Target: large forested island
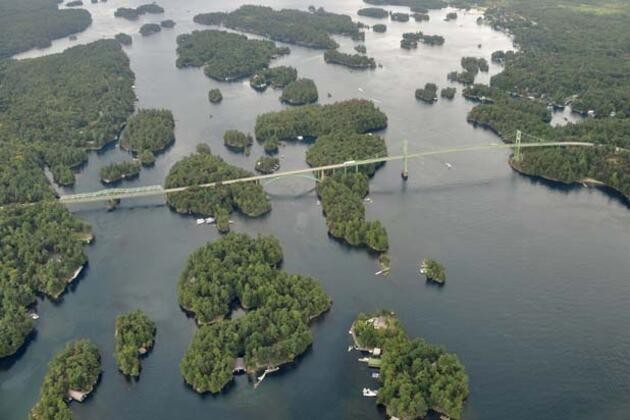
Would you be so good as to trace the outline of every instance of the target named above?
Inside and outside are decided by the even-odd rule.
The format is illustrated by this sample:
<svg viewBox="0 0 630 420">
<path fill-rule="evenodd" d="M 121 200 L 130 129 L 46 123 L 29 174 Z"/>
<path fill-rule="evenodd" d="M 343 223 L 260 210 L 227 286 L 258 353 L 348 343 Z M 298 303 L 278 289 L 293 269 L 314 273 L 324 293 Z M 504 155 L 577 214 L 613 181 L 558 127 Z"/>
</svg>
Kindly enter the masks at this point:
<svg viewBox="0 0 630 420">
<path fill-rule="evenodd" d="M 260 70 L 267 67 L 273 57 L 287 53 L 286 49 L 279 48 L 271 41 L 249 39 L 245 36 L 224 31 L 210 30 L 194 31 L 190 34 L 184 34 L 177 37 L 177 67 L 204 67 L 204 72 L 207 76 L 220 81 L 231 81 L 250 76 Z"/>
<path fill-rule="evenodd" d="M 30 412 L 30 420 L 71 419 L 72 415 L 66 401 L 76 400 L 80 402 L 91 392 L 97 384 L 101 371 L 101 362 L 98 348 L 90 340 L 84 339 L 68 343 L 62 351 L 56 354 L 50 363 L 40 391 L 40 399 Z"/>
<path fill-rule="evenodd" d="M 443 348 L 429 343 L 420 338 L 410 339 L 406 334 L 402 326 L 392 313 L 383 311 L 375 314 L 360 314 L 353 324 L 351 331 L 358 347 L 365 350 L 379 349 L 382 353 L 379 379 L 382 385 L 378 392 L 378 403 L 384 406 L 389 416 L 404 419 L 424 418 L 431 411 L 455 419 L 460 419 L 462 415 L 463 405 L 469 393 L 467 375 L 464 367 L 456 355 L 449 353 Z"/>
<path fill-rule="evenodd" d="M 378 135 L 351 133 L 341 131 L 320 136 L 312 147 L 308 149 L 306 156 L 306 160 L 308 164 L 315 167 L 346 162 L 353 160 L 363 160 L 367 159 L 387 156 L 387 150 L 384 139 Z M 362 165 L 358 170 L 372 176 L 378 167 L 377 163 L 368 165 Z"/>
<path fill-rule="evenodd" d="M 160 6 L 155 3 L 149 4 L 144 4 L 135 8 L 131 8 L 121 7 L 115 11 L 114 16 L 131 20 L 137 20 L 141 15 L 148 14 L 159 14 L 164 13 L 164 9 Z"/>
<path fill-rule="evenodd" d="M 99 148 L 105 144 L 116 139 L 127 118 L 133 111 L 135 96 L 132 87 L 135 78 L 129 67 L 129 61 L 117 41 L 111 40 L 101 40 L 87 45 L 70 48 L 62 53 L 34 59 L 7 62 L 0 66 L 0 143 L 2 147 L 16 148 L 19 142 L 28 145 L 28 153 L 34 153 L 33 161 L 50 167 L 56 180 L 68 175 L 67 169 L 81 164 L 88 158 L 84 150 Z"/>
<path fill-rule="evenodd" d="M 261 186 L 253 182 L 228 185 L 224 185 L 213 188 L 193 188 L 180 192 L 168 194 L 167 199 L 167 204 L 178 213 L 211 216 L 229 214 L 235 209 L 251 217 L 256 217 L 271 211 L 271 206 Z M 198 152 L 178 161 L 171 169 L 166 179 L 166 188 L 195 185 L 253 176 L 252 173 L 224 162 L 220 157 L 212 155 L 208 147 L 202 145 L 198 147 Z"/>
<path fill-rule="evenodd" d="M 194 17 L 196 23 L 217 25 L 221 24 L 229 28 L 236 29 L 267 37 L 273 40 L 314 48 L 326 49 L 335 48 L 339 45 L 329 36 L 333 34 L 355 36 L 359 32 L 358 27 L 349 16 L 331 13 L 321 9 L 310 8 L 309 12 L 291 9 L 285 9 L 277 11 L 265 6 L 244 5 L 232 12 L 223 14 L 218 13 L 201 14 Z"/>
<path fill-rule="evenodd" d="M 322 106 L 313 105 L 262 114 L 257 117 L 255 130 L 256 138 L 260 143 L 268 140 L 287 141 L 293 141 L 300 137 L 307 138 L 315 138 L 325 134 L 341 131 L 349 131 L 359 133 L 366 133 L 383 129 L 387 127 L 387 116 L 370 101 L 355 99 Z"/>
<path fill-rule="evenodd" d="M 90 227 L 72 216 L 65 208 L 55 203 L 42 203 L 30 206 L 9 206 L 0 211 L 0 300 L 0 357 L 11 355 L 21 346 L 35 325 L 27 313 L 27 308 L 36 302 L 36 294 L 42 294 L 52 298 L 57 298 L 63 293 L 67 286 L 78 274 L 87 261 L 83 245 L 91 239 Z"/>
<path fill-rule="evenodd" d="M 50 46 L 52 40 L 60 38 L 85 30 L 92 22 L 90 13 L 82 9 L 58 9 L 58 0 L 31 0 L 9 1 L 0 1 L 0 59 L 6 58 L 18 53 L 34 48 L 44 48 Z"/>
<path fill-rule="evenodd" d="M 164 150 L 175 142 L 175 137 L 174 132 L 175 124 L 172 112 L 170 110 L 158 109 L 142 109 L 129 119 L 122 133 L 120 144 L 122 148 L 139 154 L 146 153 L 156 154 Z"/>
<path fill-rule="evenodd" d="M 115 330 L 115 357 L 119 369 L 123 374 L 135 377 L 139 376 L 141 368 L 140 361 L 140 356 L 146 354 L 153 346 L 155 340 L 156 328 L 154 323 L 143 311 L 136 310 L 128 313 L 119 315 L 116 319 Z"/>
<path fill-rule="evenodd" d="M 338 64 L 348 67 L 356 69 L 372 69 L 376 68 L 376 64 L 375 60 L 371 57 L 359 54 L 349 54 L 340 52 L 337 50 L 327 50 L 324 54 L 324 58 L 327 63 Z"/>
<path fill-rule="evenodd" d="M 184 309 L 193 313 L 200 327 L 180 364 L 182 374 L 186 382 L 198 392 L 219 392 L 232 380 L 237 358 L 242 358 L 246 371 L 253 373 L 294 361 L 312 344 L 313 336 L 308 326 L 309 322 L 330 308 L 331 300 L 317 283 L 309 277 L 288 274 L 278 269 L 283 256 L 279 242 L 271 236 L 250 237 L 246 235 L 231 233 L 214 242 L 209 243 L 190 256 L 178 282 L 179 303 Z M 245 315 L 235 319 L 225 319 L 234 305 L 239 305 L 247 311 Z"/>
</svg>

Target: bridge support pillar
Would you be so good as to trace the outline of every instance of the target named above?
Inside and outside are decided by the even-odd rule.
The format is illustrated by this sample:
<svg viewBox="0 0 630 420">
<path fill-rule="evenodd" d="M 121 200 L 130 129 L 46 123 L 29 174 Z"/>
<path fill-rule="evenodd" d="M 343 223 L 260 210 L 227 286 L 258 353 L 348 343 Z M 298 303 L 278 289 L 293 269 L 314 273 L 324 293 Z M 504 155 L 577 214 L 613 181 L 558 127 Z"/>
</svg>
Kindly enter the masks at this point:
<svg viewBox="0 0 630 420">
<path fill-rule="evenodd" d="M 516 131 L 515 145 L 513 157 L 514 162 L 522 162 L 521 143 L 522 132 L 519 130 Z"/>
<path fill-rule="evenodd" d="M 402 179 L 405 181 L 409 180 L 408 179 L 408 156 L 407 158 L 408 152 L 408 145 L 407 140 L 403 140 L 403 157 L 404 155 L 403 164 L 403 169 L 401 175 Z"/>
</svg>

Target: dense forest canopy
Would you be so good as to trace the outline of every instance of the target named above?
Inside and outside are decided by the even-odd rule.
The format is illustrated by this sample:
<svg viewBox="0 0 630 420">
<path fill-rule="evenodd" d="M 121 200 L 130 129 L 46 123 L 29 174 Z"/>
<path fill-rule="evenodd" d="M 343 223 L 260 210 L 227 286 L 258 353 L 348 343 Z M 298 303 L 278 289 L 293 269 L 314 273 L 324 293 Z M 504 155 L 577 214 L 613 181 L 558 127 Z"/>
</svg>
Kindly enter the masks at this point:
<svg viewBox="0 0 630 420">
<path fill-rule="evenodd" d="M 140 375 L 141 366 L 140 363 L 140 356 L 150 350 L 153 346 L 155 340 L 156 328 L 154 323 L 145 313 L 140 310 L 133 311 L 117 316 L 115 324 L 115 349 L 114 354 L 119 369 L 123 374 L 136 377 Z"/>
<path fill-rule="evenodd" d="M 464 367 L 456 355 L 449 353 L 442 347 L 430 344 L 420 338 L 412 339 L 408 338 L 402 326 L 392 313 L 382 311 L 374 314 L 359 314 L 352 327 L 358 345 L 367 348 L 381 348 L 382 355 L 379 380 L 383 383 L 378 392 L 378 403 L 384 405 L 389 416 L 405 419 L 425 418 L 430 410 L 457 420 L 462 417 L 463 404 L 469 393 L 467 375 Z"/>
<path fill-rule="evenodd" d="M 254 372 L 293 361 L 311 345 L 313 337 L 308 325 L 310 321 L 330 308 L 331 300 L 317 283 L 311 278 L 282 272 L 278 268 L 283 256 L 278 240 L 270 236 L 260 236 L 253 238 L 243 234 L 231 233 L 202 247 L 190 256 L 178 282 L 179 303 L 185 309 L 192 312 L 200 326 L 180 365 L 185 380 L 198 392 L 219 392 L 232 380 L 234 363 L 236 357 L 243 357 L 248 372 Z M 238 304 L 248 311 L 238 319 L 223 320 L 230 313 L 232 304 Z"/>
<path fill-rule="evenodd" d="M 286 66 L 279 66 L 275 67 L 262 69 L 250 78 L 250 85 L 255 89 L 260 91 L 264 90 L 270 85 L 274 88 L 283 88 L 292 82 L 296 81 L 298 75 L 297 71 L 294 67 Z"/>
<path fill-rule="evenodd" d="M 0 59 L 6 58 L 18 53 L 34 48 L 44 48 L 50 46 L 52 40 L 64 37 L 84 30 L 93 22 L 89 11 L 78 9 L 58 9 L 58 0 L 0 0 Z"/>
<path fill-rule="evenodd" d="M 130 118 L 122 133 L 120 144 L 122 148 L 136 152 L 140 152 L 146 150 L 157 153 L 162 151 L 175 142 L 175 137 L 174 133 L 175 123 L 173 115 L 170 110 L 160 109 L 142 109 Z"/>
<path fill-rule="evenodd" d="M 101 181 L 106 184 L 113 183 L 126 179 L 131 179 L 136 177 L 140 174 L 141 166 L 141 162 L 137 160 L 127 160 L 125 161 L 112 163 L 101 168 L 100 173 Z"/>
<path fill-rule="evenodd" d="M 49 364 L 40 393 L 40 398 L 30 413 L 30 420 L 68 420 L 72 418 L 70 410 L 66 403 L 69 390 L 89 393 L 97 383 L 101 370 L 101 360 L 98 348 L 90 340 L 84 339 L 67 343 L 62 351 L 56 354 Z"/>
<path fill-rule="evenodd" d="M 357 13 L 359 16 L 365 16 L 375 18 L 385 18 L 389 16 L 389 13 L 384 9 L 376 7 L 366 7 L 368 8 L 363 8 L 358 10 Z"/>
<path fill-rule="evenodd" d="M 361 133 L 366 133 L 383 129 L 387 127 L 387 116 L 370 101 L 355 99 L 322 106 L 313 105 L 262 114 L 257 117 L 255 132 L 257 141 L 264 142 L 270 139 L 282 141 L 289 141 L 296 140 L 299 136 L 315 138 L 325 134 L 342 131 Z"/>
<path fill-rule="evenodd" d="M 332 49 L 326 51 L 324 54 L 324 58 L 327 63 L 337 64 L 356 69 L 373 69 L 377 67 L 374 58 L 359 54 L 349 54 L 340 52 L 337 50 Z"/>
<path fill-rule="evenodd" d="M 317 102 L 318 98 L 318 91 L 314 81 L 311 79 L 301 78 L 287 84 L 280 97 L 281 102 L 291 105 L 303 105 Z"/>
<path fill-rule="evenodd" d="M 88 261 L 83 247 L 90 233 L 90 227 L 74 217 L 63 207 L 56 203 L 41 203 L 29 206 L 9 206 L 0 211 L 0 357 L 10 355 L 17 350 L 34 326 L 27 316 L 27 306 L 35 302 L 35 294 L 39 292 L 55 299 L 62 294 L 76 270 Z"/>
<path fill-rule="evenodd" d="M 405 6 L 410 7 L 411 11 L 415 12 L 426 13 L 430 9 L 438 9 L 443 8 L 447 6 L 447 2 L 443 0 L 364 0 L 364 2 L 369 4 L 376 5 L 384 5 Z"/>
<path fill-rule="evenodd" d="M 102 40 L 86 45 L 71 48 L 61 53 L 39 58 L 7 62 L 0 70 L 0 144 L 18 141 L 28 144 L 37 152 L 39 162 L 50 166 L 57 181 L 64 168 L 76 167 L 87 159 L 85 148 L 101 148 L 105 143 L 116 139 L 127 118 L 133 111 L 135 96 L 133 89 L 134 76 L 129 67 L 129 61 L 118 42 L 111 40 Z"/>
<path fill-rule="evenodd" d="M 308 11 L 303 11 L 292 9 L 275 10 L 270 7 L 250 5 L 244 5 L 232 12 L 224 14 L 214 13 L 198 15 L 194 18 L 195 22 L 215 25 L 222 24 L 226 27 L 252 33 L 266 37 L 276 41 L 299 45 L 307 47 L 323 49 L 335 48 L 339 45 L 329 36 L 333 34 L 355 36 L 358 32 L 358 27 L 349 16 L 327 12 L 321 8 Z"/>
<path fill-rule="evenodd" d="M 187 214 L 195 214 L 207 216 L 216 216 L 217 212 L 229 214 L 235 209 L 251 217 L 256 217 L 271 211 L 271 206 L 261 185 L 252 182 L 218 186 L 213 188 L 192 188 L 182 192 L 167 194 L 167 204 L 178 213 Z M 166 179 L 166 188 L 195 185 L 253 176 L 253 173 L 228 164 L 219 157 L 212 154 L 204 148 L 199 148 L 198 152 L 178 161 L 171 169 Z"/>
<path fill-rule="evenodd" d="M 250 76 L 260 70 L 267 67 L 272 58 L 287 52 L 285 49 L 277 48 L 275 44 L 270 41 L 250 39 L 243 35 L 215 30 L 206 30 L 204 31 L 194 31 L 190 34 L 182 34 L 177 37 L 177 67 L 204 67 L 204 72 L 207 76 L 220 81 L 231 81 Z"/>
<path fill-rule="evenodd" d="M 319 137 L 313 146 L 308 149 L 306 155 L 306 160 L 309 165 L 315 167 L 341 163 L 356 160 L 362 160 L 387 156 L 387 150 L 385 142 L 383 138 L 379 136 L 368 134 L 349 133 L 341 132 L 334 132 Z M 374 174 L 379 165 L 375 164 L 358 166 L 359 171 L 371 176 Z"/>
</svg>

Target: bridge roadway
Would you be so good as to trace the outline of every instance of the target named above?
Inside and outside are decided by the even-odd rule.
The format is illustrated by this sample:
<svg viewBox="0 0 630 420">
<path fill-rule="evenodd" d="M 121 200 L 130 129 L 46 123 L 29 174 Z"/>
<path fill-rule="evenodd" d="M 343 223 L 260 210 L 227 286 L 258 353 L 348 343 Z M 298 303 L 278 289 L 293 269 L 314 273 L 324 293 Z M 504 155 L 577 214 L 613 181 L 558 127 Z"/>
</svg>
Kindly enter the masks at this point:
<svg viewBox="0 0 630 420">
<path fill-rule="evenodd" d="M 556 147 L 592 147 L 594 143 L 578 142 L 537 142 L 535 143 L 507 144 L 495 143 L 482 145 L 459 147 L 420 152 L 354 161 L 350 161 L 342 163 L 281 172 L 264 175 L 259 175 L 197 185 L 166 189 L 159 185 L 130 188 L 116 188 L 106 189 L 94 192 L 65 195 L 60 196 L 59 201 L 64 204 L 74 204 L 104 201 L 112 199 L 122 199 L 155 196 L 184 191 L 193 188 L 211 188 L 217 186 L 248 182 L 256 182 L 284 177 L 316 173 L 338 169 L 351 168 L 378 163 L 419 158 L 444 154 L 491 150 L 523 148 Z"/>
</svg>

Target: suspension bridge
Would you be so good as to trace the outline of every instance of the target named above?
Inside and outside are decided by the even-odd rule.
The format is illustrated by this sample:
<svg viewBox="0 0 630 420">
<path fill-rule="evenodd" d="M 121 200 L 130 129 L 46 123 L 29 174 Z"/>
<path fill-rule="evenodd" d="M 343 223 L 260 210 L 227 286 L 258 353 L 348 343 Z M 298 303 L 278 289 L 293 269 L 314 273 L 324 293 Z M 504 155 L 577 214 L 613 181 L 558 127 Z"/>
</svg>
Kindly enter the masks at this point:
<svg viewBox="0 0 630 420">
<path fill-rule="evenodd" d="M 165 188 L 161 185 L 157 185 L 129 188 L 111 188 L 93 192 L 64 195 L 59 196 L 59 202 L 66 204 L 77 204 L 144 197 L 163 196 L 167 194 L 181 192 L 191 189 L 220 187 L 219 186 L 253 182 L 258 183 L 273 182 L 279 179 L 289 177 L 301 177 L 318 181 L 322 179 L 328 174 L 341 170 L 345 171 L 352 170 L 358 171 L 361 166 L 372 165 L 395 161 L 403 161 L 402 178 L 406 180 L 408 176 L 408 160 L 448 154 L 507 149 L 513 149 L 513 159 L 519 162 L 522 158 L 522 149 L 533 148 L 558 147 L 591 147 L 595 144 L 584 142 L 545 142 L 521 143 L 521 133 L 517 132 L 515 143 L 511 144 L 494 143 L 479 145 L 448 148 L 436 150 L 422 151 L 411 153 L 407 153 L 407 142 L 404 141 L 403 154 L 360 160 L 352 160 L 341 163 L 254 176 L 173 188 Z"/>
</svg>

